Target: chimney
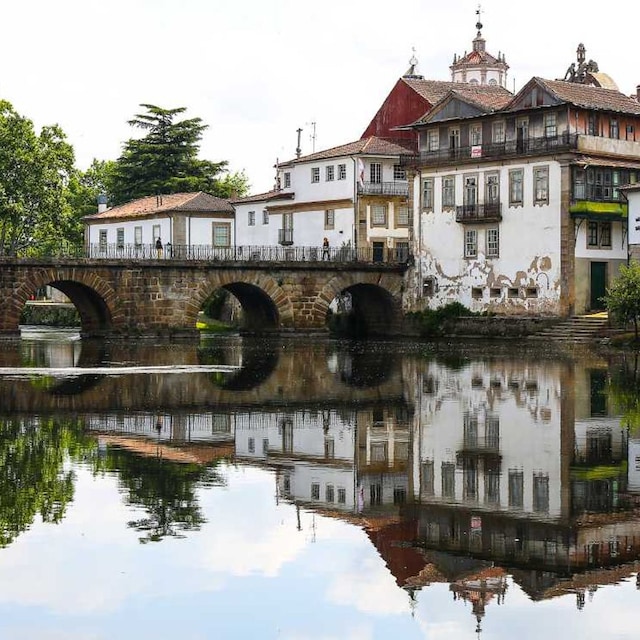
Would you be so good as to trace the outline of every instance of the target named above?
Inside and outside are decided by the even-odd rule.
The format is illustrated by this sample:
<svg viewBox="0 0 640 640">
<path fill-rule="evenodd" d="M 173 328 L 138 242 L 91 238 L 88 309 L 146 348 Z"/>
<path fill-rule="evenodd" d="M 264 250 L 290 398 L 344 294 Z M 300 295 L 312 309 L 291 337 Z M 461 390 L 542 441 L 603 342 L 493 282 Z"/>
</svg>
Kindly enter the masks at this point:
<svg viewBox="0 0 640 640">
<path fill-rule="evenodd" d="M 107 199 L 106 195 L 102 194 L 97 197 L 98 213 L 101 213 L 107 210 Z"/>
<path fill-rule="evenodd" d="M 300 144 L 302 128 L 298 128 L 297 131 L 297 143 L 296 154 L 296 158 L 300 158 L 301 156 L 301 144 Z"/>
</svg>

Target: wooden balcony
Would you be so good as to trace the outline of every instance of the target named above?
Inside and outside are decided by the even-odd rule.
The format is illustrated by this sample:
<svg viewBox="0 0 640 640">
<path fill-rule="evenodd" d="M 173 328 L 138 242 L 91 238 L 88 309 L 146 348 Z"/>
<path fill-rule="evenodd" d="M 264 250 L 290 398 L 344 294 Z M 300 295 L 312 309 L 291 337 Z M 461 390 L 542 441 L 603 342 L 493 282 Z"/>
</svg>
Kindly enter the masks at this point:
<svg viewBox="0 0 640 640">
<path fill-rule="evenodd" d="M 496 159 L 526 156 L 532 156 L 576 150 L 578 146 L 578 135 L 565 133 L 557 136 L 529 138 L 508 140 L 500 143 L 487 143 L 480 145 L 440 149 L 428 151 L 424 150 L 415 155 L 400 156 L 400 165 L 412 167 L 431 166 L 438 166 L 468 162 L 476 162 L 488 159 L 494 160 Z"/>
</svg>

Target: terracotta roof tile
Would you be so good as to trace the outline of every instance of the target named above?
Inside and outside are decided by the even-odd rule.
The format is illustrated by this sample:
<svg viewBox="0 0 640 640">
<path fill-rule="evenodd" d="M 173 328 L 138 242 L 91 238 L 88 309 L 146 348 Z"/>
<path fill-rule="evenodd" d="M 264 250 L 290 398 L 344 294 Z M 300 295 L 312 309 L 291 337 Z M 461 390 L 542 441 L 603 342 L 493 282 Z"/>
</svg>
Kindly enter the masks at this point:
<svg viewBox="0 0 640 640">
<path fill-rule="evenodd" d="M 178 212 L 217 213 L 233 213 L 234 209 L 228 200 L 222 199 L 203 192 L 181 193 L 145 197 L 120 205 L 110 208 L 102 212 L 85 216 L 85 220 L 96 220 L 120 218 L 129 218 L 144 217 L 159 213 Z"/>
<path fill-rule="evenodd" d="M 239 204 L 255 202 L 270 201 L 285 199 L 293 199 L 295 194 L 292 192 L 285 192 L 277 190 L 271 190 L 271 191 L 259 194 L 256 194 L 240 198 L 231 199 L 231 204 Z"/>
<path fill-rule="evenodd" d="M 362 139 L 305 156 L 281 163 L 281 166 L 345 156 L 354 155 L 398 155 L 415 153 L 414 142 L 407 140 L 395 140 L 374 136 Z"/>
<path fill-rule="evenodd" d="M 534 77 L 534 81 L 539 83 L 560 100 L 583 108 L 614 112 L 640 115 L 640 102 L 634 98 L 628 96 L 616 90 L 591 86 L 559 80 L 548 80 Z"/>
<path fill-rule="evenodd" d="M 471 98 L 475 96 L 477 100 L 486 100 L 493 99 L 500 102 L 503 107 L 506 103 L 513 98 L 513 94 L 505 88 L 498 85 L 473 85 L 465 83 L 456 82 L 416 79 L 404 79 L 405 82 L 417 93 L 433 105 L 447 96 L 450 91 L 454 90 Z"/>
</svg>

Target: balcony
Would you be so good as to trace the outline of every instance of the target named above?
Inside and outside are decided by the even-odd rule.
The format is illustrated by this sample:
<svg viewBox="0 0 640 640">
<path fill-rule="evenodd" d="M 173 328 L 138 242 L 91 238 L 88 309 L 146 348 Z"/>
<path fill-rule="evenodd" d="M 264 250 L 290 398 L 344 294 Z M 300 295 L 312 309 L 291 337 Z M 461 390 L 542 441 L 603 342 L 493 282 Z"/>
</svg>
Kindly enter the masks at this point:
<svg viewBox="0 0 640 640">
<path fill-rule="evenodd" d="M 400 196 L 407 197 L 409 192 L 408 182 L 404 181 L 396 181 L 392 182 L 366 182 L 358 184 L 358 195 L 364 195 Z"/>
<path fill-rule="evenodd" d="M 288 246 L 293 244 L 293 228 L 282 228 L 278 230 L 278 243 L 284 246 Z"/>
<path fill-rule="evenodd" d="M 468 224 L 474 224 L 497 222 L 502 221 L 501 208 L 501 202 L 495 202 L 491 203 L 475 204 L 456 206 L 456 222 Z"/>
<path fill-rule="evenodd" d="M 423 151 L 415 155 L 399 157 L 401 166 L 419 167 L 424 166 L 436 166 L 464 162 L 476 162 L 486 159 L 497 159 L 514 157 L 544 155 L 550 153 L 564 152 L 578 149 L 578 135 L 567 133 L 555 136 L 507 140 L 501 143 L 488 143 L 481 145 Z"/>
</svg>

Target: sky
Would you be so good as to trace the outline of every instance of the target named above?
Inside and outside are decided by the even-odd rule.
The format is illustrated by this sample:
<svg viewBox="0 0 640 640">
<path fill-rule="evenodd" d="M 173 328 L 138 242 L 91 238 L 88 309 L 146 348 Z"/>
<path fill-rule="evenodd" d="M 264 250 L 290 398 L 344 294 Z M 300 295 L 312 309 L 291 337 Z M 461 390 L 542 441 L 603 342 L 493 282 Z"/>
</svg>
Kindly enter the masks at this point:
<svg viewBox="0 0 640 640">
<path fill-rule="evenodd" d="M 468 52 L 476 32 L 478 2 L 470 0 L 404 0 L 400 2 L 373 0 L 154 0 L 3 0 L 0 45 L 0 99 L 8 100 L 20 114 L 31 119 L 36 128 L 58 123 L 75 149 L 77 168 L 86 169 L 93 159 L 117 159 L 126 140 L 141 134 L 126 123 L 147 103 L 166 108 L 186 107 L 185 117 L 200 117 L 206 126 L 199 157 L 213 161 L 228 160 L 230 170 L 246 172 L 254 195 L 273 188 L 276 162 L 294 158 L 299 127 L 303 155 L 358 139 L 416 52 L 419 73 L 428 79 L 449 80 L 453 55 Z M 482 32 L 490 54 L 504 53 L 509 66 L 508 89 L 519 90 L 533 75 L 551 79 L 563 78 L 580 42 L 586 45 L 586 56 L 614 79 L 623 93 L 634 94 L 640 78 L 634 64 L 640 5 L 627 1 L 611 0 L 604 13 L 595 2 L 571 3 L 543 0 L 527 6 L 511 0 L 487 0 L 482 3 Z"/>
</svg>

